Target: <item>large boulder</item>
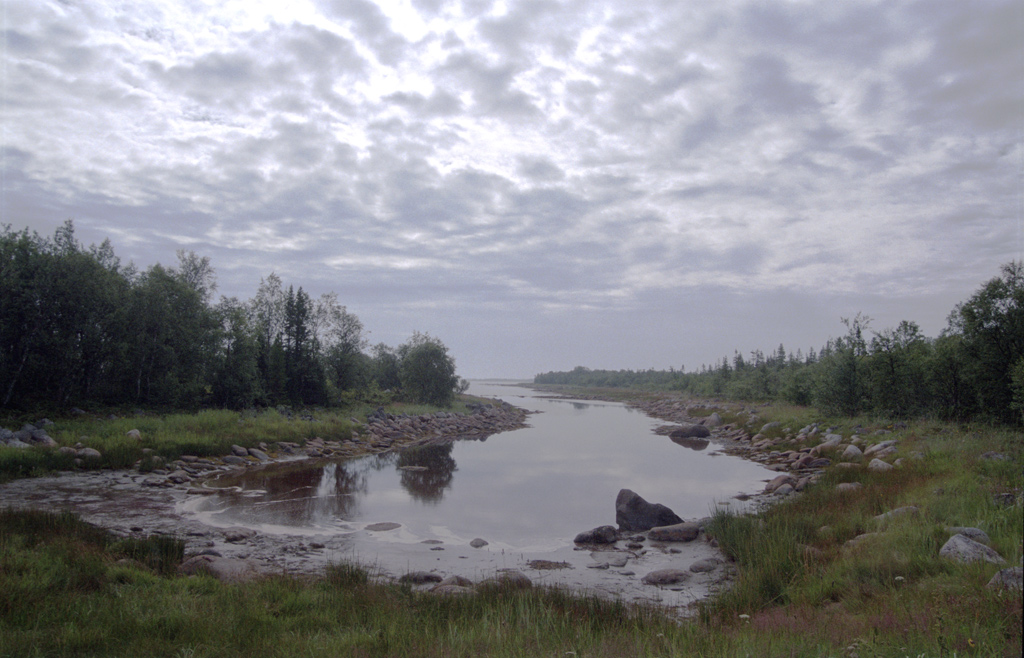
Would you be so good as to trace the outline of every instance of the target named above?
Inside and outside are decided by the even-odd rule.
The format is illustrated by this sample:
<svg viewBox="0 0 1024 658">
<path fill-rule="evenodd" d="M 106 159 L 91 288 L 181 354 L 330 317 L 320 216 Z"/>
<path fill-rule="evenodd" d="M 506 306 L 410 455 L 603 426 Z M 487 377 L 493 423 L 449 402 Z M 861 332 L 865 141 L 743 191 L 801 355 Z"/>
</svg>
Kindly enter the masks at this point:
<svg viewBox="0 0 1024 658">
<path fill-rule="evenodd" d="M 661 504 L 651 504 L 633 491 L 626 489 L 621 489 L 616 499 L 616 520 L 620 531 L 646 531 L 658 526 L 667 526 L 682 523 L 682 519 L 669 508 Z"/>
<path fill-rule="evenodd" d="M 706 438 L 710 436 L 711 432 L 709 428 L 703 425 L 687 423 L 683 423 L 677 428 L 672 431 L 669 436 L 672 440 L 681 439 Z"/>
<path fill-rule="evenodd" d="M 962 562 L 972 562 L 983 561 L 998 564 L 1005 564 L 1005 559 L 997 553 L 994 549 L 973 540 L 962 534 L 954 534 L 939 551 L 940 557 L 951 559 Z"/>
</svg>

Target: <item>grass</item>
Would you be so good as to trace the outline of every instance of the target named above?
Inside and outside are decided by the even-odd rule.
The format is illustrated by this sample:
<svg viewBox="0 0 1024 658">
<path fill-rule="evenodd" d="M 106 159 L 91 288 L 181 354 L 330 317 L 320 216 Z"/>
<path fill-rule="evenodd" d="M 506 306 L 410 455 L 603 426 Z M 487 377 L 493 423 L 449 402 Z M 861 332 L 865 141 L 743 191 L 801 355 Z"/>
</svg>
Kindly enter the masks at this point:
<svg viewBox="0 0 1024 658">
<path fill-rule="evenodd" d="M 701 606 L 697 618 L 682 623 L 656 608 L 635 607 L 551 590 L 487 590 L 473 596 L 439 598 L 401 586 L 377 583 L 360 565 L 338 563 L 317 578 L 274 576 L 245 584 L 224 584 L 206 576 L 180 577 L 173 572 L 182 546 L 175 538 L 120 539 L 66 514 L 0 511 L 0 656 L 444 656 L 673 656 L 996 657 L 1021 655 L 1022 594 L 988 590 L 986 584 L 999 567 L 988 563 L 964 565 L 937 557 L 953 525 L 980 527 L 1009 565 L 1020 565 L 1024 547 L 1024 510 L 1022 506 L 1024 447 L 1019 431 L 979 425 L 957 426 L 925 420 L 899 425 L 875 418 L 829 419 L 801 407 L 756 407 L 756 419 L 746 421 L 752 434 L 768 421 L 779 420 L 776 436 L 788 442 L 799 428 L 816 421 L 848 437 L 856 429 L 869 443 L 894 438 L 905 466 L 884 473 L 831 468 L 804 492 L 751 516 L 716 511 L 708 530 L 739 569 L 735 583 L 714 600 Z M 211 415 L 168 420 L 150 427 L 133 418 L 148 445 L 178 450 L 189 433 L 240 443 L 267 439 L 258 425 L 290 431 L 302 422 L 269 418 Z M 881 522 L 874 516 L 910 504 L 919 512 Z M 839 495 L 834 485 L 855 481 L 863 488 Z M 876 533 L 850 549 L 846 542 L 865 533 Z M 131 426 L 108 429 L 112 443 Z M 989 451 L 1007 456 L 1006 460 L 980 458 Z M 747 415 L 730 407 L 738 422 Z"/>
<path fill-rule="evenodd" d="M 275 409 L 242 412 L 214 409 L 191 413 L 147 414 L 103 418 L 92 416 L 60 419 L 47 431 L 62 446 L 81 446 L 97 449 L 103 457 L 81 464 L 85 468 L 105 468 L 126 469 L 141 461 L 144 469 L 157 465 L 154 456 L 166 461 L 175 460 L 186 454 L 202 457 L 219 457 L 230 453 L 233 444 L 248 448 L 279 442 L 301 443 L 316 436 L 328 441 L 348 439 L 377 407 L 357 405 L 349 408 L 301 410 L 294 413 L 282 413 Z M 22 477 L 29 477 L 76 467 L 74 457 L 43 448 L 16 449 L 0 445 L 0 482 Z M 395 402 L 384 408 L 391 414 L 412 416 L 438 412 L 471 413 L 470 404 L 491 402 L 482 398 L 461 395 L 450 408 Z M 0 422 L 0 426 L 20 427 L 24 419 L 7 418 Z M 127 436 L 130 430 L 138 430 L 142 438 L 137 439 Z"/>
</svg>

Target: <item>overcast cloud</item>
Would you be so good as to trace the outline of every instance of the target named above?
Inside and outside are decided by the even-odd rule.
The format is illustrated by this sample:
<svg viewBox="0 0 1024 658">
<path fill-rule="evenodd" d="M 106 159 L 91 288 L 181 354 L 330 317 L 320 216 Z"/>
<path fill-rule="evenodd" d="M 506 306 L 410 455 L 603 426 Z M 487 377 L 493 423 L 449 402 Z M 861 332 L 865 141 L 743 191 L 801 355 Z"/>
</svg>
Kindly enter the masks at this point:
<svg viewBox="0 0 1024 658">
<path fill-rule="evenodd" d="M 69 217 L 86 244 L 110 238 L 118 255 L 139 265 L 171 264 L 182 247 L 212 258 L 221 294 L 248 298 L 271 271 L 315 296 L 331 290 L 366 324 L 371 342 L 399 344 L 415 329 L 437 335 L 451 348 L 462 376 L 524 376 L 581 365 L 597 368 L 698 367 L 739 350 L 816 347 L 843 330 L 838 319 L 863 311 L 879 330 L 909 318 L 937 336 L 948 313 L 1011 259 L 1021 259 L 1024 228 L 1024 2 L 978 0 L 875 1 L 517 0 L 209 0 L 166 1 L 3 0 L 1 222 L 49 234 Z"/>
</svg>

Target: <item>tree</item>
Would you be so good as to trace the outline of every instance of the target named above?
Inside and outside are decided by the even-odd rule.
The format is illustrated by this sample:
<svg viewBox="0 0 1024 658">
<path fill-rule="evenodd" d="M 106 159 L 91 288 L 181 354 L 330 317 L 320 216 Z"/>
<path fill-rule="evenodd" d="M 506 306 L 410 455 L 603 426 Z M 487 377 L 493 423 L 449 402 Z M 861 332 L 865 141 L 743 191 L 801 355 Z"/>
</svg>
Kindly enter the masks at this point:
<svg viewBox="0 0 1024 658">
<path fill-rule="evenodd" d="M 411 400 L 423 403 L 446 407 L 451 405 L 459 385 L 459 379 L 455 371 L 455 364 L 446 347 L 441 341 L 428 335 L 415 333 L 409 342 L 398 348 L 401 357 L 400 376 L 403 392 Z"/>
<path fill-rule="evenodd" d="M 926 369 L 928 364 L 929 346 L 916 323 L 903 320 L 895 330 L 887 329 L 875 334 L 871 344 L 871 357 L 869 362 L 870 394 L 873 408 L 877 411 L 889 413 L 897 417 L 905 417 L 922 412 L 927 404 Z"/>
<path fill-rule="evenodd" d="M 1024 353 L 1024 262 L 1013 261 L 1001 267 L 1001 276 L 992 279 L 985 284 L 967 301 L 957 306 L 950 320 L 949 332 L 962 335 L 965 349 L 971 360 L 969 374 L 982 412 L 1006 422 L 1013 422 L 1015 415 L 1011 405 L 1013 399 L 1011 370 Z"/>
<path fill-rule="evenodd" d="M 853 319 L 841 318 L 842 323 L 847 327 L 847 336 L 833 340 L 822 349 L 822 354 L 816 368 L 816 379 L 813 391 L 814 404 L 828 413 L 835 413 L 854 416 L 864 408 L 866 386 L 864 370 L 861 361 L 868 351 L 863 335 L 871 320 L 859 313 Z"/>
<path fill-rule="evenodd" d="M 235 298 L 223 298 L 216 309 L 221 322 L 220 348 L 214 365 L 211 386 L 215 405 L 233 408 L 248 408 L 264 395 L 259 375 L 256 336 L 249 324 L 249 319 L 244 305 Z"/>
</svg>

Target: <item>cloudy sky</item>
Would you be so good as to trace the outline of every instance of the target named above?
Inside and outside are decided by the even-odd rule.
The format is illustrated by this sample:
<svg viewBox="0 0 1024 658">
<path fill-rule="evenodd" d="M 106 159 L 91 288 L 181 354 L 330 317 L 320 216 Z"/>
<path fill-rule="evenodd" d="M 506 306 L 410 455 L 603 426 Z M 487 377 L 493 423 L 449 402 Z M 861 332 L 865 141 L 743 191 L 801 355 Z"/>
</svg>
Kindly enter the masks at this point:
<svg viewBox="0 0 1024 658">
<path fill-rule="evenodd" d="M 595 368 L 698 368 L 740 350 L 816 347 L 844 331 L 839 319 L 864 312 L 878 331 L 909 318 L 934 337 L 952 308 L 1022 253 L 1024 200 L 1024 2 L 1015 1 L 477 0 L 2 0 L 2 222 L 48 234 L 70 217 L 85 244 L 110 239 L 124 262 L 173 264 L 178 248 L 211 257 L 221 294 L 248 299 L 271 271 L 315 296 L 330 291 L 365 323 L 371 342 L 402 343 L 415 329 L 438 336 L 451 348 L 462 376 L 525 376 L 582 365 Z"/>
</svg>

